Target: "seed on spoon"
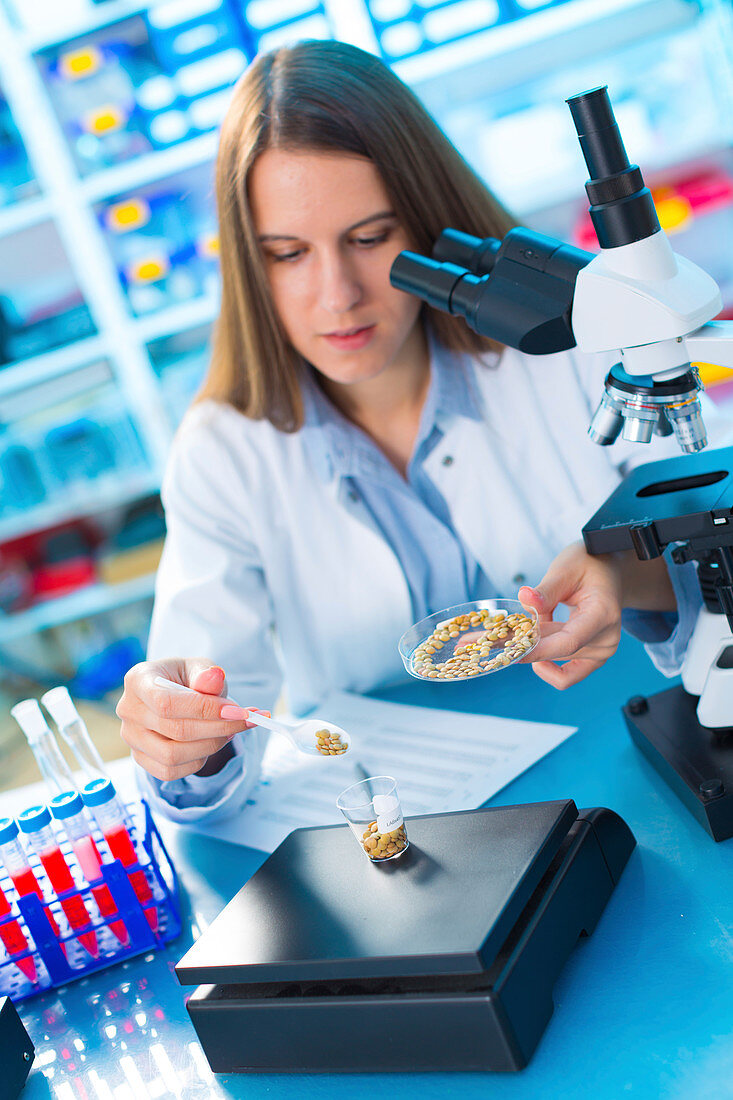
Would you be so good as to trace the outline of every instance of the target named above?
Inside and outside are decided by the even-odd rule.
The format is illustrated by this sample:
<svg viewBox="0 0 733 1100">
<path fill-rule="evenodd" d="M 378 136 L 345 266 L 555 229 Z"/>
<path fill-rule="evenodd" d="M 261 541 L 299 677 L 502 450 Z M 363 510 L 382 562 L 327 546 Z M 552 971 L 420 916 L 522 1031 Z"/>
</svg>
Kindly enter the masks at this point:
<svg viewBox="0 0 733 1100">
<path fill-rule="evenodd" d="M 317 751 L 323 755 L 340 755 L 347 751 L 349 746 L 341 741 L 341 735 L 332 731 L 327 728 L 323 728 L 315 732 L 316 743 Z"/>
</svg>

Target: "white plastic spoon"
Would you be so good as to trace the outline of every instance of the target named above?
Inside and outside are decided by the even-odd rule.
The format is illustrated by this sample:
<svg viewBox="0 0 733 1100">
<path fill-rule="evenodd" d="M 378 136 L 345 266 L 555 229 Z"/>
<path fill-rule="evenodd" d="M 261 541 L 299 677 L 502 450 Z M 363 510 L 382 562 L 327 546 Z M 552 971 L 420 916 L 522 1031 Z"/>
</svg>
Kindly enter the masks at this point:
<svg viewBox="0 0 733 1100">
<path fill-rule="evenodd" d="M 248 711 L 247 721 L 266 728 L 287 738 L 295 749 L 305 754 L 315 756 L 324 756 L 341 755 L 352 746 L 352 740 L 349 734 L 339 726 L 320 719 L 309 719 L 293 724 L 284 723 L 253 711 Z M 157 686 L 180 692 L 200 694 L 193 689 L 169 680 L 158 675 L 154 681 Z M 329 748 L 326 742 L 320 748 L 316 735 L 324 732 L 332 738 L 338 734 L 341 744 L 335 750 Z M 220 697 L 221 704 L 240 705 L 229 697 Z"/>
</svg>

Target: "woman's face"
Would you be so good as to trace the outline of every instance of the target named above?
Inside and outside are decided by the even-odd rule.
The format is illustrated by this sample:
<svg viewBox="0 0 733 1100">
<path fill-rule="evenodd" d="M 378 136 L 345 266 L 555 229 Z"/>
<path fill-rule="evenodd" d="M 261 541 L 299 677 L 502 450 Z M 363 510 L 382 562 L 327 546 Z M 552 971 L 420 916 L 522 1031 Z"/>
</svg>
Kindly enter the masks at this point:
<svg viewBox="0 0 733 1100">
<path fill-rule="evenodd" d="M 389 270 L 397 254 L 411 244 L 394 214 L 380 177 L 370 160 L 344 154 L 305 150 L 293 151 L 272 148 L 261 154 L 251 170 L 249 195 L 255 226 L 263 249 L 272 295 L 285 332 L 295 349 L 321 373 L 337 384 L 351 384 L 375 378 L 394 363 L 424 356 L 422 332 L 416 324 L 421 302 L 389 285 Z"/>
</svg>

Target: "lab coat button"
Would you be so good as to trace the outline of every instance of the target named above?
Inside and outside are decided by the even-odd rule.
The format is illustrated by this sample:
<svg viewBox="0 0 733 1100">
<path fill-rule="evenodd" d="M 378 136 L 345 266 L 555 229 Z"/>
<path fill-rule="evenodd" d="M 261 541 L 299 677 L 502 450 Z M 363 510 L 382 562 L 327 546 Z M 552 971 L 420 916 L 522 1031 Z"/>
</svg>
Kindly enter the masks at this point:
<svg viewBox="0 0 733 1100">
<path fill-rule="evenodd" d="M 449 455 L 445 455 L 442 460 L 442 465 L 448 467 L 452 465 L 454 461 L 453 456 Z"/>
<path fill-rule="evenodd" d="M 357 491 L 353 489 L 349 491 L 348 496 L 349 500 L 353 502 L 358 502 L 359 498 L 359 495 Z"/>
<path fill-rule="evenodd" d="M 520 586 L 524 585 L 526 582 L 526 575 L 520 572 L 515 575 L 512 579 L 513 584 Z"/>
</svg>

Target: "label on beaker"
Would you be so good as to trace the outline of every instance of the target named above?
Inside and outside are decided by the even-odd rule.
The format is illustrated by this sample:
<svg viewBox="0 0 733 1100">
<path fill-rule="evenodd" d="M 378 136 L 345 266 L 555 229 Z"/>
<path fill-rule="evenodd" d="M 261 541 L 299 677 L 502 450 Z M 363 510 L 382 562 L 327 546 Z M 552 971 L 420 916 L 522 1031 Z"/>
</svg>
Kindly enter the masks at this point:
<svg viewBox="0 0 733 1100">
<path fill-rule="evenodd" d="M 372 801 L 377 823 L 377 829 L 380 834 L 394 831 L 403 824 L 403 818 L 400 803 L 397 797 L 393 795 L 375 795 Z"/>
</svg>

